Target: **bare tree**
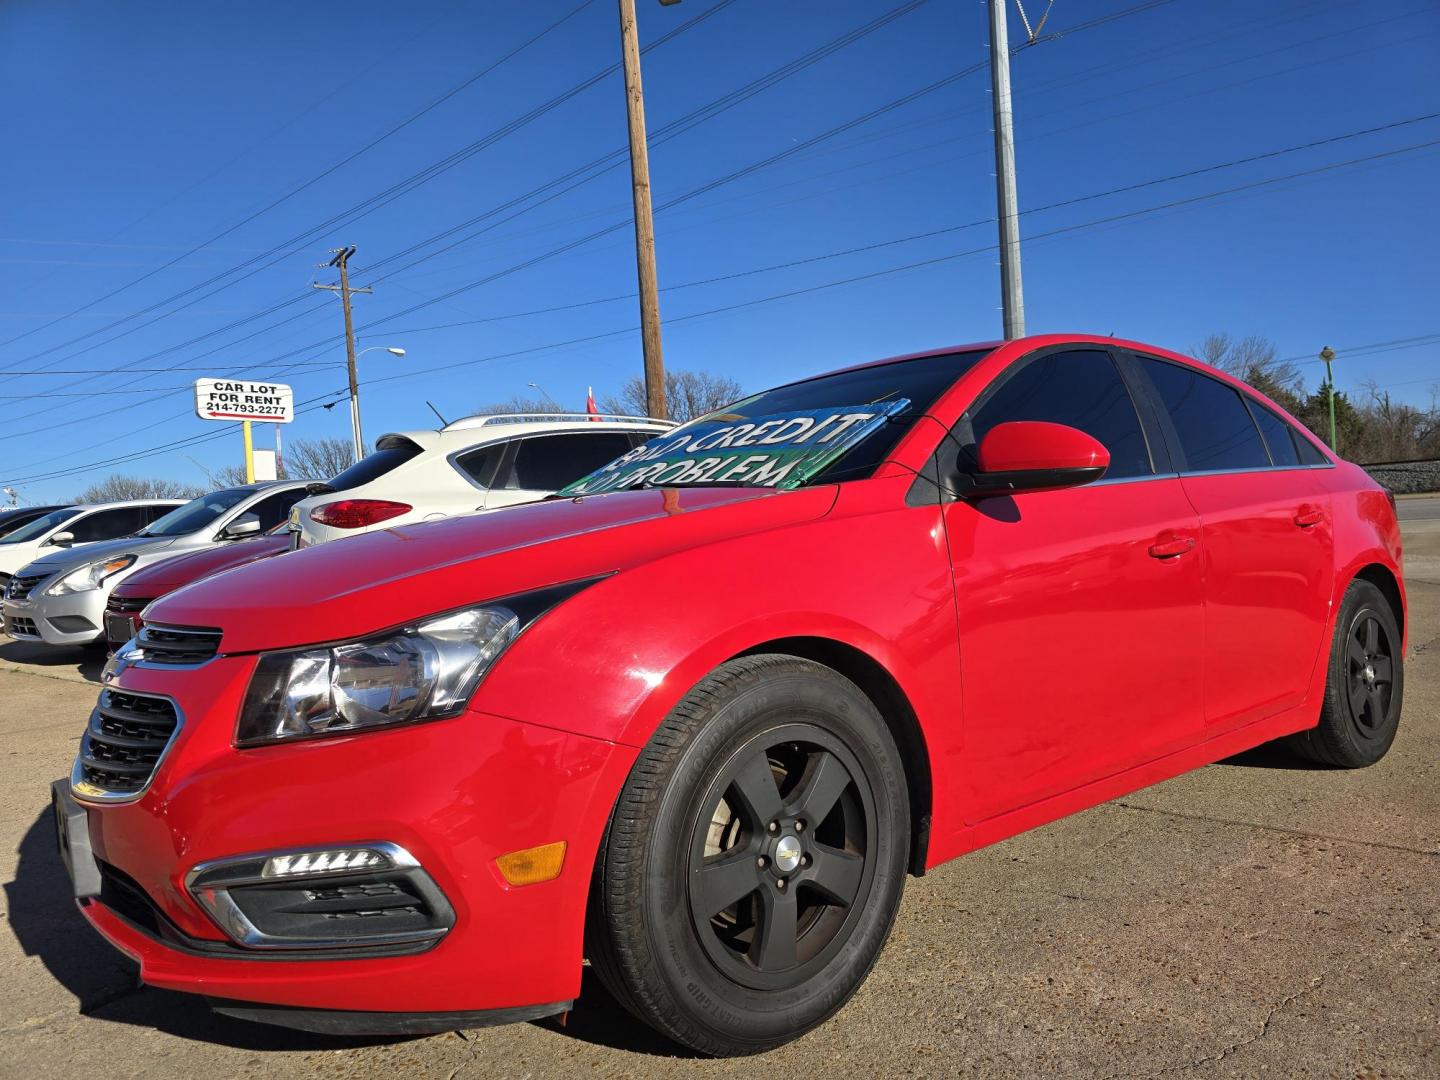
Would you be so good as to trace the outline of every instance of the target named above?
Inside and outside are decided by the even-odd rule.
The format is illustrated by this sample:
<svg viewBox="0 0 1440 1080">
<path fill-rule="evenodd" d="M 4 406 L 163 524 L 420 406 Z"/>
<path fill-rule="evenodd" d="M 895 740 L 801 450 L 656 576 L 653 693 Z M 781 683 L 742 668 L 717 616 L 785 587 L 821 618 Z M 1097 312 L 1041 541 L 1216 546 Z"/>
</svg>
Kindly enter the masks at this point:
<svg viewBox="0 0 1440 1080">
<path fill-rule="evenodd" d="M 93 484 L 78 495 L 75 501 L 79 503 L 97 503 L 137 499 L 166 498 L 190 499 L 202 494 L 208 489 L 166 480 L 125 476 L 121 474 L 113 474 L 104 480 Z"/>
<path fill-rule="evenodd" d="M 349 439 L 323 438 L 311 440 L 296 440 L 283 447 L 283 476 L 287 479 L 329 480 L 353 464 L 353 445 Z"/>
<path fill-rule="evenodd" d="M 744 392 L 741 384 L 732 378 L 705 371 L 684 371 L 671 369 L 666 372 L 666 399 L 670 419 L 683 422 L 705 415 L 739 399 Z M 607 413 L 643 416 L 647 414 L 647 401 L 643 379 L 639 376 L 633 376 L 623 384 L 619 395 L 604 398 L 600 407 Z"/>
<path fill-rule="evenodd" d="M 468 415 L 533 414 L 543 414 L 552 415 L 573 411 L 565 408 L 553 399 L 518 396 L 503 401 L 483 404 Z"/>
<path fill-rule="evenodd" d="M 1301 407 L 1304 393 L 1302 372 L 1293 361 L 1280 359 L 1273 341 L 1258 335 L 1248 335 L 1237 340 L 1227 333 L 1209 335 L 1192 354 L 1198 358 L 1238 378 L 1259 390 L 1293 413 Z"/>
</svg>

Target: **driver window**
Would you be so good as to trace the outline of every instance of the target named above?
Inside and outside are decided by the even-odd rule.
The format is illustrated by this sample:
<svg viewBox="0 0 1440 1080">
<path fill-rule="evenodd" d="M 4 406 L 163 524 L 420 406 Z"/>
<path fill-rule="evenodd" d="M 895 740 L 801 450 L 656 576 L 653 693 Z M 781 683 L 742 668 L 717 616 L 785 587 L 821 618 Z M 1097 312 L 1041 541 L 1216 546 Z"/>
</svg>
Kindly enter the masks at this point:
<svg viewBox="0 0 1440 1080">
<path fill-rule="evenodd" d="M 1078 428 L 1101 442 L 1112 456 L 1104 479 L 1124 479 L 1155 474 L 1135 404 L 1111 356 L 1101 350 L 1077 350 L 1046 354 L 1001 377 L 1003 381 L 970 417 L 972 432 L 971 457 L 985 435 L 998 424 L 1011 421 L 1044 421 Z"/>
</svg>

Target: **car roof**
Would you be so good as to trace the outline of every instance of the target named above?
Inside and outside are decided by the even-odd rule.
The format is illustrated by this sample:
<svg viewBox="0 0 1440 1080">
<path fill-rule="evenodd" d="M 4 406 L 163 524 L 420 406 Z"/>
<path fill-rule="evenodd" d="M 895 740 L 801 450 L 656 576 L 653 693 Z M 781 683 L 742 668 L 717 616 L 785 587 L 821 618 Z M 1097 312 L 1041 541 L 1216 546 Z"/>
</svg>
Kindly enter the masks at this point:
<svg viewBox="0 0 1440 1080">
<path fill-rule="evenodd" d="M 424 449 L 466 447 L 534 435 L 566 432 L 647 431 L 659 433 L 676 426 L 675 422 L 643 417 L 622 417 L 605 414 L 597 421 L 587 414 L 501 414 L 467 417 L 455 421 L 438 430 L 429 429 L 389 432 L 377 439 L 377 446 L 388 439 L 404 438 Z"/>
<path fill-rule="evenodd" d="M 191 500 L 179 498 L 151 498 L 145 499 L 120 500 L 97 503 L 70 504 L 68 505 L 82 511 L 90 511 L 102 509 L 121 508 L 134 506 L 163 505 L 180 506 Z M 69 507 L 59 507 L 63 509 Z"/>
</svg>

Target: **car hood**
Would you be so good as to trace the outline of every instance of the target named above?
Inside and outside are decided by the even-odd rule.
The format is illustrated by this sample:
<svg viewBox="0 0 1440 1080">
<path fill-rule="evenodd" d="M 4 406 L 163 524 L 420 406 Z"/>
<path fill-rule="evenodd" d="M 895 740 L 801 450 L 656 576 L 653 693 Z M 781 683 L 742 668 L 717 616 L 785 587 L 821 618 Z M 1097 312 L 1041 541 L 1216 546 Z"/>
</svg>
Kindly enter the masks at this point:
<svg viewBox="0 0 1440 1080">
<path fill-rule="evenodd" d="M 181 538 L 172 537 L 160 538 L 142 538 L 130 537 L 84 544 L 74 548 L 62 549 L 35 560 L 25 567 L 23 573 L 52 575 L 56 573 L 68 571 L 115 555 L 126 554 L 144 555 L 171 547 Z"/>
<path fill-rule="evenodd" d="M 290 543 L 289 533 L 226 543 L 220 547 L 181 554 L 162 556 L 159 561 L 141 568 L 123 580 L 113 591 L 112 595 L 124 598 L 155 598 L 206 576 L 287 551 Z"/>
<path fill-rule="evenodd" d="M 494 599 L 562 582 L 614 572 L 685 549 L 818 518 L 834 506 L 835 486 L 781 492 L 768 489 L 665 489 L 619 492 L 579 499 L 554 499 L 484 514 L 380 530 L 247 565 L 175 590 L 147 609 L 147 621 L 171 625 L 217 627 L 223 631 L 222 650 L 229 653 L 274 649 L 359 636 L 472 602 Z"/>
</svg>

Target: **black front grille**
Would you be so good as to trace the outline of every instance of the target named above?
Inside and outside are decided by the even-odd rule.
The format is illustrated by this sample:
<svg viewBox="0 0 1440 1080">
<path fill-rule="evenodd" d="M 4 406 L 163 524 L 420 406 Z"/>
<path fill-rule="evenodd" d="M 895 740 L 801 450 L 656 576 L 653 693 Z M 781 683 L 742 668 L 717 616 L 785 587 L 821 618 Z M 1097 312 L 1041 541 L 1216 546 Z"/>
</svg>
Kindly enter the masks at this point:
<svg viewBox="0 0 1440 1080">
<path fill-rule="evenodd" d="M 168 699 L 106 689 L 101 694 L 82 741 L 78 765 L 81 779 L 87 784 L 116 795 L 139 794 L 149 783 L 161 756 L 176 731 L 179 721 L 175 707 Z"/>
<path fill-rule="evenodd" d="M 6 598 L 13 600 L 26 600 L 30 595 L 31 591 L 45 579 L 46 575 L 13 576 L 6 589 Z"/>
<path fill-rule="evenodd" d="M 28 617 L 14 616 L 5 616 L 5 629 L 9 636 L 17 638 L 38 638 L 39 634 L 34 621 Z"/>
<path fill-rule="evenodd" d="M 137 644 L 142 651 L 147 662 L 166 664 L 200 664 L 217 655 L 222 634 L 219 629 L 173 627 L 145 624 L 137 636 Z"/>
<path fill-rule="evenodd" d="M 107 602 L 106 611 L 124 614 L 132 614 L 140 612 L 149 604 L 153 602 L 153 598 L 141 598 L 119 597 L 112 595 Z"/>
</svg>

